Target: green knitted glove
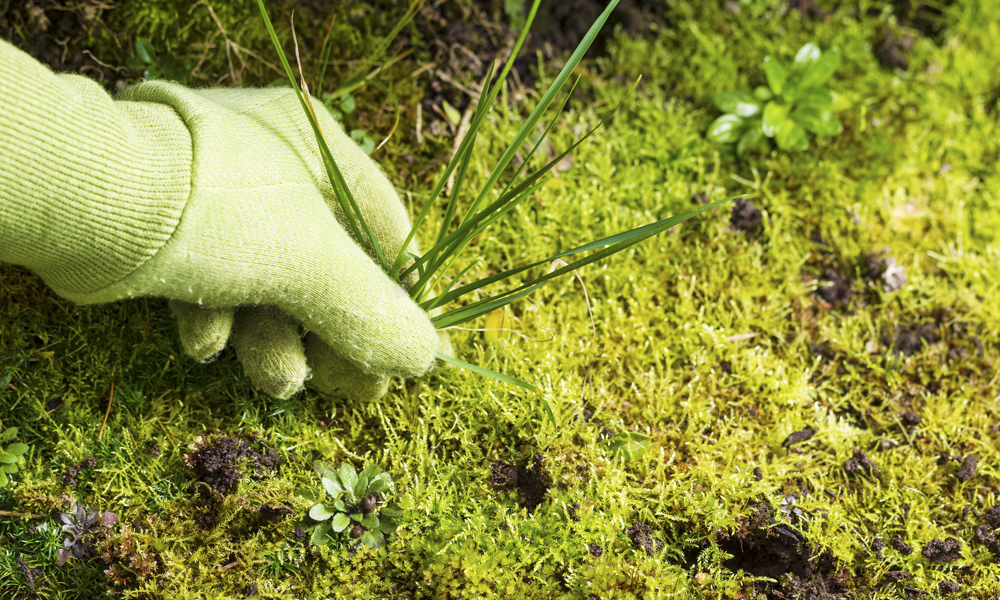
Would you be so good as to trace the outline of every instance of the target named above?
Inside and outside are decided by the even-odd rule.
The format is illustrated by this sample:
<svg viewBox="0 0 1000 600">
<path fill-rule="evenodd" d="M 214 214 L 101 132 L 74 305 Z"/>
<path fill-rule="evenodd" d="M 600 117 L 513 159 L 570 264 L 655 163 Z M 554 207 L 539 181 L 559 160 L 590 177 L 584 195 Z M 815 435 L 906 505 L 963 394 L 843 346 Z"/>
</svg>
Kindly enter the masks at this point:
<svg viewBox="0 0 1000 600">
<path fill-rule="evenodd" d="M 315 144 L 314 135 L 293 92 L 286 89 L 236 90 L 193 90 L 158 80 L 130 88 L 113 102 L 97 84 L 79 76 L 57 76 L 8 44 L 0 44 L 0 260 L 28 266 L 62 296 L 83 303 L 106 302 L 149 295 L 171 299 L 185 350 L 197 359 L 209 359 L 231 341 L 250 378 L 269 394 L 285 398 L 300 388 L 312 369 L 311 385 L 328 395 L 369 399 L 384 393 L 389 376 L 416 377 L 430 370 L 442 341 L 427 316 L 348 233 Z M 386 254 L 394 257 L 411 227 L 405 210 L 386 177 L 318 103 L 314 104 L 324 135 L 354 195 Z M 310 332 L 303 343 L 301 327 Z"/>
</svg>

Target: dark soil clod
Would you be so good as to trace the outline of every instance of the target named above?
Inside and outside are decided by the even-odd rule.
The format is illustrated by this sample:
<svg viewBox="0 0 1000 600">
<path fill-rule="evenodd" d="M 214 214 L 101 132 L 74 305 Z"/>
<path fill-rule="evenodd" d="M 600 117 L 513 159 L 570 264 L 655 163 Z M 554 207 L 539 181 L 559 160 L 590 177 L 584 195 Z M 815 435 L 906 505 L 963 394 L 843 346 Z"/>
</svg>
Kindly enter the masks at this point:
<svg viewBox="0 0 1000 600">
<path fill-rule="evenodd" d="M 892 69 L 900 69 L 904 71 L 908 69 L 909 65 L 909 60 L 904 53 L 912 50 L 914 41 L 911 36 L 905 35 L 897 38 L 888 32 L 875 51 L 876 56 L 882 65 Z"/>
<path fill-rule="evenodd" d="M 885 575 L 885 579 L 890 582 L 897 582 L 906 579 L 908 579 L 912 576 L 910 572 L 899 570 L 894 570 L 892 571 L 888 571 Z"/>
<path fill-rule="evenodd" d="M 272 471 L 282 462 L 282 458 L 274 449 L 265 447 L 253 436 L 244 437 L 220 437 L 196 446 L 196 449 L 185 457 L 186 464 L 194 471 L 198 481 L 206 484 L 210 490 L 224 496 L 235 490 L 239 482 L 245 475 L 240 468 L 248 468 L 255 474 Z M 260 445 L 260 451 L 253 448 Z"/>
<path fill-rule="evenodd" d="M 275 504 L 267 504 L 260 507 L 258 511 L 261 515 L 269 521 L 274 522 L 280 521 L 285 519 L 293 513 L 292 509 L 287 506 Z"/>
<path fill-rule="evenodd" d="M 967 481 L 976 475 L 979 460 L 977 456 L 969 454 L 965 457 L 960 468 L 956 473 L 957 478 L 962 481 Z"/>
<path fill-rule="evenodd" d="M 626 530 L 626 534 L 632 542 L 635 548 L 644 550 L 650 557 L 654 556 L 654 553 L 662 548 L 664 544 L 661 540 L 652 537 L 651 532 L 651 528 L 646 524 L 637 520 Z"/>
<path fill-rule="evenodd" d="M 877 559 L 882 560 L 884 556 L 884 552 L 885 544 L 881 537 L 874 539 L 872 545 L 872 549 L 875 553 Z"/>
<path fill-rule="evenodd" d="M 735 232 L 743 232 L 749 234 L 755 233 L 763 224 L 763 219 L 762 212 L 753 205 L 750 201 L 740 197 L 735 200 L 730 217 L 730 229 Z"/>
<path fill-rule="evenodd" d="M 938 337 L 935 326 L 931 323 L 922 323 L 918 324 L 897 327 L 894 343 L 894 352 L 896 357 L 903 356 L 909 357 L 918 352 L 923 350 L 925 345 L 929 345 L 938 342 Z"/>
<path fill-rule="evenodd" d="M 802 535 L 789 527 L 773 527 L 774 521 L 771 507 L 765 503 L 759 503 L 748 524 L 749 531 L 744 531 L 719 540 L 721 548 L 734 557 L 724 562 L 724 566 L 734 572 L 741 570 L 754 576 L 772 578 L 776 583 L 760 583 L 757 588 L 770 600 L 783 600 L 797 598 L 816 600 L 835 597 L 844 591 L 846 582 L 837 568 L 834 560 L 828 552 L 815 552 Z"/>
<path fill-rule="evenodd" d="M 521 504 L 531 512 L 545 500 L 552 481 L 550 476 L 544 466 L 544 455 L 536 454 L 528 464 L 521 466 L 501 461 L 493 461 L 492 473 L 489 481 L 495 489 L 506 491 L 518 490 L 521 497 Z"/>
<path fill-rule="evenodd" d="M 600 557 L 603 553 L 604 550 L 603 547 L 595 543 L 589 543 L 589 550 L 592 556 L 596 557 Z"/>
<path fill-rule="evenodd" d="M 897 536 L 893 538 L 890 542 L 893 548 L 905 556 L 907 556 L 913 553 L 914 549 L 911 545 L 907 544 L 902 537 Z"/>
<path fill-rule="evenodd" d="M 921 417 L 917 413 L 913 411 L 908 410 L 900 413 L 900 418 L 902 422 L 905 427 L 910 428 L 917 426 L 921 423 Z"/>
<path fill-rule="evenodd" d="M 862 450 L 855 450 L 851 458 L 846 461 L 844 465 L 845 471 L 851 475 L 874 475 L 877 470 L 877 466 Z"/>
<path fill-rule="evenodd" d="M 77 477 L 84 472 L 92 470 L 96 466 L 97 462 L 94 456 L 91 455 L 79 463 L 68 467 L 61 480 L 63 485 L 70 486 L 75 486 L 79 484 Z"/>
<path fill-rule="evenodd" d="M 930 541 L 920 553 L 926 558 L 935 563 L 950 562 L 961 558 L 961 543 L 957 538 L 949 537 L 944 540 L 936 539 Z"/>
<path fill-rule="evenodd" d="M 809 440 L 815 435 L 817 429 L 804 429 L 806 430 L 797 431 L 792 433 L 787 436 L 782 445 L 788 447 L 794 444 Z"/>
<path fill-rule="evenodd" d="M 839 272 L 833 269 L 828 269 L 821 284 L 815 292 L 822 300 L 835 307 L 846 305 L 851 299 L 853 295 L 853 278 L 842 276 Z"/>
<path fill-rule="evenodd" d="M 959 584 L 952 582 L 940 582 L 938 585 L 938 589 L 941 594 L 948 594 L 957 593 L 961 588 Z"/>
<path fill-rule="evenodd" d="M 582 518 L 578 515 L 578 511 L 580 507 L 579 503 L 575 503 L 568 507 L 568 515 L 570 519 L 575 522 L 579 522 Z"/>
</svg>

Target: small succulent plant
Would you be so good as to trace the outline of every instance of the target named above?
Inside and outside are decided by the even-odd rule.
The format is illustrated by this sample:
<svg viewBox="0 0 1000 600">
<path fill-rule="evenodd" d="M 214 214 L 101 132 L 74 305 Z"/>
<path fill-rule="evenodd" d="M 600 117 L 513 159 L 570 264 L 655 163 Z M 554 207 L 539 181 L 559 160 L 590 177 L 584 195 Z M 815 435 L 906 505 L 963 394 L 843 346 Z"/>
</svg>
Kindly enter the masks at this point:
<svg viewBox="0 0 1000 600">
<path fill-rule="evenodd" d="M 389 474 L 381 471 L 373 464 L 358 473 L 351 464 L 344 463 L 335 470 L 324 466 L 317 467 L 325 491 L 318 494 L 318 502 L 309 510 L 309 517 L 322 523 L 313 528 L 311 539 L 315 545 L 322 546 L 337 538 L 353 540 L 352 549 L 357 549 L 363 545 L 375 549 L 385 546 L 385 535 L 393 532 L 396 527 L 393 519 L 401 515 L 403 511 L 393 502 L 386 503 L 385 494 L 390 491 L 392 482 Z"/>
<path fill-rule="evenodd" d="M 80 504 L 74 503 L 70 511 L 59 514 L 58 519 L 63 524 L 61 528 L 62 532 L 69 535 L 63 541 L 64 548 L 58 551 L 58 565 L 62 566 L 72 557 L 86 561 L 97 554 L 95 544 L 105 532 L 104 530 L 118 522 L 118 515 L 108 511 L 103 512 L 90 510 Z"/>
<path fill-rule="evenodd" d="M 781 150 L 803 150 L 809 147 L 808 132 L 823 138 L 839 135 L 844 128 L 834 113 L 838 105 L 835 94 L 824 87 L 839 65 L 841 56 L 839 50 L 831 49 L 823 52 L 814 43 L 806 43 L 798 52 L 790 69 L 772 56 L 765 56 L 763 66 L 768 85 L 756 88 L 752 93 L 744 91 L 723 91 L 712 97 L 716 105 L 724 114 L 711 124 L 707 133 L 709 139 L 722 144 L 736 144 L 737 153 L 741 156 L 767 138 L 773 138 Z"/>
<path fill-rule="evenodd" d="M 8 486 L 12 480 L 11 476 L 18 472 L 18 464 L 23 462 L 22 456 L 28 451 L 28 445 L 23 443 L 8 443 L 17 437 L 18 430 L 17 427 L 11 427 L 4 430 L 0 435 L 0 488 L 4 488 Z"/>
</svg>

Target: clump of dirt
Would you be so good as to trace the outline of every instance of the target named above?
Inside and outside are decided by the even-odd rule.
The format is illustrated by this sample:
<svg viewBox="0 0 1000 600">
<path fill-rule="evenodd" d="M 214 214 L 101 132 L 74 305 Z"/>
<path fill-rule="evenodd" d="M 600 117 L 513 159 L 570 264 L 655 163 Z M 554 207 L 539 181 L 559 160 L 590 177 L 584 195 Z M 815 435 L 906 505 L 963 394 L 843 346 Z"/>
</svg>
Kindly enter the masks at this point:
<svg viewBox="0 0 1000 600">
<path fill-rule="evenodd" d="M 595 557 L 599 557 L 603 554 L 604 548 L 596 543 L 590 543 L 588 547 L 590 554 Z"/>
<path fill-rule="evenodd" d="M 851 475 L 874 475 L 877 470 L 877 464 L 873 461 L 860 449 L 856 449 L 851 458 L 844 463 L 844 470 Z"/>
<path fill-rule="evenodd" d="M 67 468 L 61 480 L 63 485 L 75 487 L 79 484 L 78 476 L 85 472 L 89 471 L 96 467 L 97 462 L 94 456 L 90 455 L 81 462 Z"/>
<path fill-rule="evenodd" d="M 185 462 L 194 471 L 198 481 L 205 484 L 202 491 L 215 493 L 224 496 L 235 490 L 240 480 L 252 473 L 256 475 L 275 470 L 283 459 L 273 448 L 266 447 L 253 436 L 243 437 L 219 437 L 198 445 L 192 453 L 185 456 Z M 253 448 L 259 446 L 259 451 Z"/>
<path fill-rule="evenodd" d="M 912 577 L 911 573 L 907 571 L 897 570 L 892 570 L 885 573 L 885 579 L 889 582 L 898 582 Z"/>
<path fill-rule="evenodd" d="M 913 50 L 914 42 L 912 36 L 907 35 L 903 35 L 897 38 L 891 32 L 887 32 L 875 51 L 875 55 L 881 64 L 889 68 L 895 69 L 908 70 L 909 64 L 909 60 L 905 53 Z"/>
<path fill-rule="evenodd" d="M 574 50 L 607 5 L 603 0 L 578 0 L 574 2 L 550 2 L 541 4 L 532 27 L 531 36 L 527 44 L 527 55 L 533 54 L 532 50 L 541 50 L 547 58 L 559 58 L 562 54 Z M 651 24 L 665 25 L 662 3 L 652 0 L 621 0 L 594 41 L 589 52 L 590 57 L 607 54 L 607 42 L 615 28 L 620 28 L 623 33 L 635 36 L 649 33 Z M 523 9 L 530 7 L 530 2 L 526 1 Z"/>
<path fill-rule="evenodd" d="M 836 307 L 840 307 L 849 303 L 853 295 L 853 286 L 854 282 L 852 278 L 842 275 L 836 270 L 831 268 L 826 270 L 825 275 L 821 281 L 820 285 L 815 292 L 817 296 L 830 305 Z"/>
<path fill-rule="evenodd" d="M 1000 562 L 1000 538 L 997 537 L 996 530 L 1000 529 L 1000 503 L 998 503 L 984 513 L 981 519 L 982 523 L 977 527 L 974 534 L 976 541 L 985 546 L 994 556 L 994 562 Z"/>
<path fill-rule="evenodd" d="M 979 460 L 977 456 L 969 454 L 965 457 L 961 466 L 956 473 L 957 478 L 962 481 L 967 481 L 976 475 L 978 468 L 978 464 Z"/>
<path fill-rule="evenodd" d="M 493 460 L 492 473 L 489 480 L 495 489 L 503 491 L 518 491 L 521 499 L 521 505 L 531 512 L 544 501 L 552 482 L 551 476 L 544 467 L 544 457 L 541 453 L 534 455 L 525 465 L 517 465 L 512 462 Z"/>
<path fill-rule="evenodd" d="M 646 523 L 639 521 L 635 521 L 625 532 L 635 548 L 645 551 L 648 556 L 652 557 L 656 551 L 662 549 L 664 545 L 662 541 L 652 536 L 652 530 Z"/>
<path fill-rule="evenodd" d="M 949 537 L 944 540 L 934 539 L 925 546 L 921 553 L 926 558 L 935 563 L 950 562 L 961 558 L 961 543 L 957 538 Z"/>
<path fill-rule="evenodd" d="M 291 515 L 293 511 L 289 506 L 276 504 L 265 504 L 258 509 L 259 514 L 269 521 L 276 522 L 286 519 Z"/>
<path fill-rule="evenodd" d="M 913 428 L 920 424 L 922 420 L 919 414 L 911 410 L 905 410 L 900 415 L 900 419 L 903 425 L 907 428 Z"/>
<path fill-rule="evenodd" d="M 417 15 L 414 22 L 429 53 L 428 63 L 435 66 L 427 72 L 429 83 L 423 106 L 425 111 L 443 116 L 442 103 L 446 101 L 461 111 L 468 105 L 471 97 L 463 89 L 475 88 L 495 58 L 504 59 L 520 31 L 512 31 L 509 12 L 517 3 L 504 4 L 485 0 L 469 2 L 444 2 L 428 3 Z M 513 76 L 525 87 L 533 87 L 535 77 L 530 68 L 537 63 L 536 53 L 540 51 L 546 60 L 559 59 L 566 53 L 575 49 L 607 4 L 600 0 L 585 0 L 571 3 L 542 3 L 533 22 L 530 34 L 514 66 Z M 622 0 L 613 12 L 588 51 L 589 58 L 607 54 L 607 42 L 616 27 L 630 35 L 647 34 L 652 23 L 665 24 L 662 5 L 654 0 Z M 523 12 L 530 7 L 530 1 L 519 7 Z"/>
<path fill-rule="evenodd" d="M 809 440 L 815 435 L 817 429 L 811 429 L 811 428 L 791 433 L 787 436 L 782 445 L 786 447 L 789 447 L 795 444 Z"/>
<path fill-rule="evenodd" d="M 914 550 L 913 546 L 907 544 L 905 540 L 902 537 L 898 536 L 893 538 L 890 542 L 893 548 L 905 556 L 912 554 Z"/>
<path fill-rule="evenodd" d="M 874 539 L 872 545 L 872 549 L 875 553 L 877 559 L 882 560 L 884 557 L 884 550 L 885 544 L 881 537 Z"/>
<path fill-rule="evenodd" d="M 770 600 L 783 600 L 795 598 L 818 600 L 837 597 L 846 591 L 847 579 L 846 571 L 839 570 L 829 552 L 816 552 L 802 536 L 789 527 L 771 527 L 774 520 L 770 506 L 765 503 L 758 503 L 746 526 L 730 536 L 719 539 L 721 548 L 734 557 L 724 562 L 724 566 L 732 571 L 742 570 L 755 576 L 775 579 L 773 583 L 757 583 L 758 590 Z"/>
<path fill-rule="evenodd" d="M 743 232 L 747 234 L 754 234 L 763 224 L 763 216 L 761 211 L 750 201 L 742 197 L 740 197 L 735 200 L 730 217 L 730 230 L 736 232 Z"/>
<path fill-rule="evenodd" d="M 944 16 L 946 8 L 954 2 L 950 0 L 930 2 L 920 2 L 912 0 L 894 0 L 892 4 L 897 21 L 901 24 L 916 30 L 925 37 L 936 37 L 944 31 L 946 24 Z"/>
<path fill-rule="evenodd" d="M 952 582 L 940 582 L 938 586 L 939 592 L 942 594 L 950 594 L 959 592 L 961 588 L 959 584 Z"/>
<path fill-rule="evenodd" d="M 894 353 L 896 357 L 905 356 L 909 357 L 923 349 L 925 345 L 934 344 L 939 340 L 936 327 L 933 323 L 927 322 L 922 323 L 903 325 L 897 327 L 893 343 Z"/>
</svg>

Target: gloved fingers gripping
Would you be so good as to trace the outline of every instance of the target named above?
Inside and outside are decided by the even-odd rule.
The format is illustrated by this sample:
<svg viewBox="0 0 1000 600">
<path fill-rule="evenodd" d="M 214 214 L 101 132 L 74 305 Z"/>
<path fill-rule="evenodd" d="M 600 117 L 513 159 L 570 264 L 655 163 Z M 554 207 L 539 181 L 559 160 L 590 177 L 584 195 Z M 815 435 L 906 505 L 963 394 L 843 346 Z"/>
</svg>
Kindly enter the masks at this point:
<svg viewBox="0 0 1000 600">
<path fill-rule="evenodd" d="M 417 377 L 431 369 L 439 343 L 437 332 L 426 313 L 408 295 L 405 290 L 389 278 L 344 231 L 331 229 L 327 234 L 313 236 L 303 242 L 303 247 L 288 254 L 289 288 L 272 303 L 301 322 L 306 329 L 318 335 L 339 355 L 368 373 L 383 376 Z"/>
<path fill-rule="evenodd" d="M 299 324 L 296 320 L 274 307 L 262 306 L 238 308 L 232 331 L 231 342 L 246 374 L 257 388 L 271 396 L 285 400 L 301 389 L 310 372 L 303 347 Z"/>
<path fill-rule="evenodd" d="M 168 305 L 178 324 L 179 334 L 182 346 L 186 354 L 200 362 L 208 362 L 224 349 L 229 339 L 233 323 L 234 313 L 233 308 L 208 308 L 192 303 L 176 300 L 171 300 Z"/>
<path fill-rule="evenodd" d="M 313 373 L 308 383 L 309 387 L 330 398 L 352 401 L 369 401 L 378 399 L 386 394 L 390 378 L 384 375 L 366 373 L 349 361 L 339 355 L 316 334 L 310 333 L 306 335 L 306 355 Z"/>
</svg>

